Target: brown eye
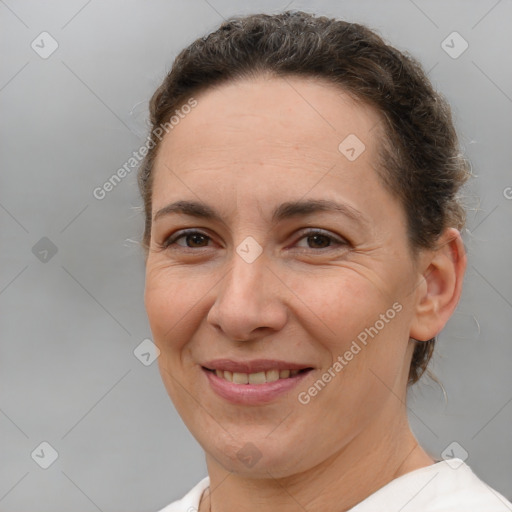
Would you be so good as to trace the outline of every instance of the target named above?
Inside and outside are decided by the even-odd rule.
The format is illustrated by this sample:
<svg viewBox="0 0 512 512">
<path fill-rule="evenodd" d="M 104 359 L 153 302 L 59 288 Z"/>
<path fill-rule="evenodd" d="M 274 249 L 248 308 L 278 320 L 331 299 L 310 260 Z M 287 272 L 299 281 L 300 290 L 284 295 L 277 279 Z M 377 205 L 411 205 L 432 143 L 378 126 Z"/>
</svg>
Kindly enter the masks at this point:
<svg viewBox="0 0 512 512">
<path fill-rule="evenodd" d="M 321 230 L 310 230 L 310 231 L 303 233 L 303 236 L 298 241 L 306 240 L 307 246 L 304 248 L 313 249 L 325 249 L 339 247 L 348 245 L 348 242 L 342 238 L 336 237 L 328 233 Z M 302 245 L 297 245 L 300 247 L 305 247 Z"/>
<path fill-rule="evenodd" d="M 209 236 L 199 231 L 182 231 L 173 235 L 164 241 L 163 246 L 165 249 L 173 245 L 177 245 L 181 247 L 192 248 L 199 248 L 208 246 Z M 178 243 L 178 240 L 183 240 L 181 239 L 185 240 L 185 243 Z"/>
<path fill-rule="evenodd" d="M 328 236 L 320 234 L 313 234 L 315 235 L 310 235 L 306 237 L 311 248 L 324 248 L 330 246 L 331 240 Z"/>
</svg>

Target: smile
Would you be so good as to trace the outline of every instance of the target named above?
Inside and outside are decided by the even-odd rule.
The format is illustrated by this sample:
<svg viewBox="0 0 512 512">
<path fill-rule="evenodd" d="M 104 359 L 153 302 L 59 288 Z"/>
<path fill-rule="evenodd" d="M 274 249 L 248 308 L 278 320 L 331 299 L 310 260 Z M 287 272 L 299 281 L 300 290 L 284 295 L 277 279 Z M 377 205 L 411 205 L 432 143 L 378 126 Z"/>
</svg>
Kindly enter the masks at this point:
<svg viewBox="0 0 512 512">
<path fill-rule="evenodd" d="M 241 385 L 250 384 L 254 384 L 256 385 L 274 382 L 280 379 L 287 379 L 295 376 L 301 372 L 306 371 L 306 369 L 302 370 L 291 370 L 287 369 L 283 370 L 275 369 L 271 369 L 271 370 L 252 373 L 247 373 L 235 372 L 220 370 L 215 370 L 216 376 L 229 382 Z"/>
<path fill-rule="evenodd" d="M 233 404 L 242 405 L 262 405 L 286 397 L 303 379 L 307 377 L 314 368 L 305 364 L 274 360 L 233 361 L 229 359 L 216 359 L 202 364 L 201 368 L 206 378 L 207 386 L 219 397 Z"/>
</svg>

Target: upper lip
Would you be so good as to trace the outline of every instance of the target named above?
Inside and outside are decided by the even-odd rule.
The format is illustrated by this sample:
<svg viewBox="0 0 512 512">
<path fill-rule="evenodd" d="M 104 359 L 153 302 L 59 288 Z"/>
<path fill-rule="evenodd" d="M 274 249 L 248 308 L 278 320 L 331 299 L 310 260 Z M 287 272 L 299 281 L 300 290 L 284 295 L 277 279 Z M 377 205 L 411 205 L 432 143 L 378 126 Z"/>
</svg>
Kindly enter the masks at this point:
<svg viewBox="0 0 512 512">
<path fill-rule="evenodd" d="M 263 359 L 259 359 L 247 361 L 237 361 L 229 359 L 215 359 L 202 364 L 203 367 L 210 370 L 217 370 L 241 373 L 256 373 L 274 369 L 281 370 L 300 370 L 313 368 L 307 364 L 289 362 L 280 360 Z"/>
</svg>

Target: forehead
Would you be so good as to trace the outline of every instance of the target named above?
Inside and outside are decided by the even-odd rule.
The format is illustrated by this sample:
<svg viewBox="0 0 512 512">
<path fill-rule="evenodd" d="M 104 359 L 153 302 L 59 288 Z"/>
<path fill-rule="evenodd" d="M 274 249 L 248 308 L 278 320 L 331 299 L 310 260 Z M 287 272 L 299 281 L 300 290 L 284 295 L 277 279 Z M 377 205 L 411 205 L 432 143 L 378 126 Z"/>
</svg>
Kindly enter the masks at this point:
<svg viewBox="0 0 512 512">
<path fill-rule="evenodd" d="M 242 183 L 247 183 L 247 193 L 259 191 L 272 195 L 270 188 L 287 189 L 301 195 L 321 179 L 318 186 L 326 191 L 342 181 L 347 189 L 362 182 L 376 181 L 375 173 L 381 128 L 380 116 L 372 107 L 355 100 L 338 86 L 316 78 L 288 77 L 281 78 L 261 76 L 222 84 L 194 96 L 198 104 L 176 124 L 163 139 L 154 167 L 154 204 L 167 199 L 171 190 L 184 189 L 187 183 L 193 184 L 195 191 L 205 192 L 209 186 L 230 188 L 235 181 L 240 192 Z"/>
</svg>

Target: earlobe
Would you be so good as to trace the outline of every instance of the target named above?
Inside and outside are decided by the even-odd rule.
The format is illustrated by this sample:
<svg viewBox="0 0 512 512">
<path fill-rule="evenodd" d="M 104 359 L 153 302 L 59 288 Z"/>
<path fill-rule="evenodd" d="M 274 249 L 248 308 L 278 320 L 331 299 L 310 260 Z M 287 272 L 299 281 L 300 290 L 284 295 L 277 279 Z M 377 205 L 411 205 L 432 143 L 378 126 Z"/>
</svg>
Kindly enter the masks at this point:
<svg viewBox="0 0 512 512">
<path fill-rule="evenodd" d="M 422 264 L 424 270 L 421 277 L 423 282 L 417 289 L 417 301 L 415 305 L 415 315 L 411 326 L 410 337 L 422 341 L 429 340 L 438 334 L 445 325 L 455 309 L 460 299 L 467 260 L 464 245 L 459 231 L 454 228 L 447 228 L 440 237 L 435 249 L 428 252 Z"/>
</svg>

